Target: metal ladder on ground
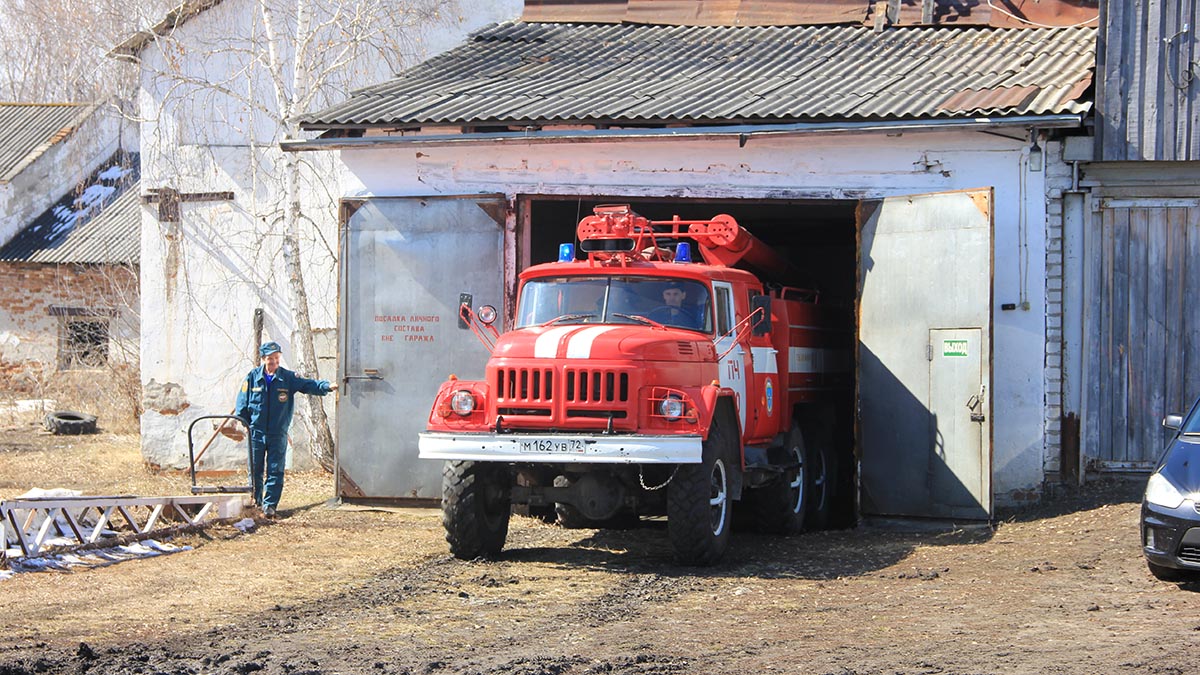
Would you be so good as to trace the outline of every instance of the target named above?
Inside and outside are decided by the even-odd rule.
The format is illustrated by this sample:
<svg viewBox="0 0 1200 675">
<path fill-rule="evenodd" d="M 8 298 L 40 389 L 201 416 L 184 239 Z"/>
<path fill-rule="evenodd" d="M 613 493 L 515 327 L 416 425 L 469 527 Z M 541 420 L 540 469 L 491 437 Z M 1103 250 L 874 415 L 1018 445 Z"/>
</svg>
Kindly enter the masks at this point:
<svg viewBox="0 0 1200 675">
<path fill-rule="evenodd" d="M 201 496 L 148 497 L 124 496 L 37 497 L 0 501 L 0 562 L 8 557 L 32 557 L 111 542 L 138 540 L 202 526 L 215 519 L 228 519 L 238 517 L 243 511 L 242 497 L 232 495 L 207 495 Z M 9 540 L 16 544 L 17 556 L 11 556 L 9 549 Z"/>
<path fill-rule="evenodd" d="M 246 429 L 248 469 L 246 485 L 198 485 L 196 464 L 218 435 L 230 421 L 242 421 L 234 415 L 200 416 L 190 424 L 187 431 L 192 495 L 159 497 L 111 496 L 35 497 L 0 501 L 0 563 L 10 557 L 33 557 L 112 542 L 138 540 L 205 525 L 208 520 L 240 517 L 245 505 L 243 495 L 253 493 L 250 475 L 249 433 Z M 221 423 L 199 453 L 195 452 L 193 433 L 198 422 L 209 419 L 222 419 Z M 10 540 L 20 553 L 16 556 L 10 554 Z"/>
</svg>

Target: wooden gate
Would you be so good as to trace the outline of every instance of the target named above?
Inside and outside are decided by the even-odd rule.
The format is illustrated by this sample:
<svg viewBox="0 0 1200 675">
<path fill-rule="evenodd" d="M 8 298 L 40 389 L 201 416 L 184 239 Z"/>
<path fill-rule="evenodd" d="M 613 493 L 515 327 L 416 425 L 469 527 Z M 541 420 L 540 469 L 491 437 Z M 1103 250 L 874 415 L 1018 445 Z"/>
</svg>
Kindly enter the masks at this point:
<svg viewBox="0 0 1200 675">
<path fill-rule="evenodd" d="M 1200 198 L 1101 197 L 1091 227 L 1085 232 L 1083 450 L 1109 469 L 1150 469 L 1167 441 L 1160 421 L 1168 412 L 1185 412 L 1200 391 L 1200 314 L 1190 301 L 1200 297 Z"/>
</svg>

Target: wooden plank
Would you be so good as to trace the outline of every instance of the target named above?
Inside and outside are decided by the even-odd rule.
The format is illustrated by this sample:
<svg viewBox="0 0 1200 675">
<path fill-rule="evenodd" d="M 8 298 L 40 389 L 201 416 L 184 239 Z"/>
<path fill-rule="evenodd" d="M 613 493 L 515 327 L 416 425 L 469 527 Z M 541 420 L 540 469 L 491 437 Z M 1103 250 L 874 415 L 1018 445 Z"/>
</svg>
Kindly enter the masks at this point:
<svg viewBox="0 0 1200 675">
<path fill-rule="evenodd" d="M 1188 153 L 1183 159 L 1192 160 L 1200 159 L 1200 102 L 1196 101 L 1200 87 L 1193 78 L 1184 94 L 1186 98 L 1188 108 L 1186 114 L 1180 116 L 1187 127 L 1186 133 Z M 1182 12 L 1185 22 L 1190 15 L 1190 27 L 1200 27 L 1200 1 L 1194 0 L 1185 0 L 1184 5 L 1186 9 Z M 1187 39 L 1185 43 L 1186 48 L 1182 53 L 1181 58 L 1186 58 L 1188 63 L 1194 63 L 1196 59 L 1200 58 L 1200 47 L 1195 39 Z"/>
<path fill-rule="evenodd" d="M 1145 368 L 1144 366 L 1146 400 L 1140 456 L 1143 461 L 1155 461 L 1166 439 L 1160 422 L 1166 411 L 1167 345 L 1165 335 L 1165 324 L 1167 319 L 1166 302 L 1169 284 L 1167 269 L 1168 209 L 1149 209 L 1147 263 Z"/>
<path fill-rule="evenodd" d="M 1164 413 L 1177 413 L 1186 410 L 1184 386 L 1184 332 L 1186 252 L 1186 234 L 1188 209 L 1174 208 L 1167 210 L 1167 234 L 1164 281 L 1165 295 L 1164 320 L 1164 350 L 1165 354 L 1164 371 Z"/>
<path fill-rule="evenodd" d="M 1110 161 L 1129 159 L 1128 146 L 1126 136 L 1127 122 L 1125 118 L 1127 67 L 1125 40 L 1130 31 L 1126 30 L 1126 3 L 1120 2 L 1102 3 L 1103 24 L 1100 28 L 1103 38 L 1099 56 L 1102 62 L 1098 64 L 1099 75 L 1097 79 L 1097 105 L 1101 118 L 1101 123 L 1097 125 L 1097 134 L 1100 145 L 1097 158 Z"/>
<path fill-rule="evenodd" d="M 1118 461 L 1128 461 L 1129 455 L 1128 451 L 1129 379 L 1130 362 L 1129 357 L 1129 263 L 1130 209 L 1115 209 L 1112 257 L 1113 262 L 1112 291 L 1112 315 L 1113 358 L 1109 392 L 1112 399 L 1112 459 Z"/>
<path fill-rule="evenodd" d="M 1187 45 L 1180 41 L 1181 35 L 1168 43 L 1160 41 L 1162 72 L 1165 77 L 1160 77 L 1160 87 L 1162 91 L 1162 105 L 1160 109 L 1160 122 L 1163 140 L 1162 144 L 1163 154 L 1170 159 L 1183 159 L 1186 155 L 1186 148 L 1183 144 L 1183 136 L 1179 127 L 1179 111 L 1186 109 L 1186 80 L 1180 81 L 1181 71 L 1179 65 L 1187 61 L 1179 61 L 1179 55 L 1187 52 Z M 1167 38 L 1175 34 L 1181 24 L 1180 18 L 1182 9 L 1180 0 L 1164 3 L 1162 8 L 1163 16 L 1162 26 Z"/>
<path fill-rule="evenodd" d="M 1200 313 L 1191 308 L 1183 313 L 1184 358 L 1183 369 L 1185 376 L 1183 396 L 1185 401 L 1190 403 L 1200 395 Z M 1186 232 L 1186 245 L 1184 298 L 1200 298 L 1200 207 L 1188 209 Z"/>
<path fill-rule="evenodd" d="M 1148 415 L 1147 349 L 1148 251 L 1149 208 L 1130 209 L 1128 258 L 1127 360 L 1126 441 L 1126 461 L 1138 461 L 1143 459 L 1144 432 Z"/>
<path fill-rule="evenodd" d="M 1098 372 L 1101 383 L 1100 420 L 1101 441 L 1099 458 L 1105 460 L 1115 460 L 1113 440 L 1114 436 L 1113 417 L 1114 397 L 1113 393 L 1114 379 L 1114 371 L 1117 366 L 1115 351 L 1117 340 L 1114 334 L 1113 308 L 1114 304 L 1114 238 L 1117 217 L 1120 212 L 1116 210 L 1107 210 L 1105 226 L 1103 233 L 1103 282 L 1102 303 L 1103 313 L 1100 333 L 1103 337 L 1100 368 Z"/>
<path fill-rule="evenodd" d="M 1081 428 L 1081 443 L 1080 452 L 1086 456 L 1101 457 L 1101 443 L 1102 375 L 1107 372 L 1103 362 L 1103 352 L 1107 338 L 1101 331 L 1104 314 L 1104 269 L 1103 246 L 1106 223 L 1111 217 L 1110 211 L 1104 210 L 1092 214 L 1084 229 L 1083 258 L 1084 271 L 1082 300 L 1083 310 L 1083 356 Z"/>
<path fill-rule="evenodd" d="M 1125 159 L 1136 160 L 1152 159 L 1146 156 L 1143 144 L 1143 121 L 1139 110 L 1145 93 L 1142 70 L 1145 57 L 1145 31 L 1139 28 L 1145 25 L 1145 4 L 1139 0 L 1132 4 L 1131 11 L 1126 22 L 1121 27 L 1123 34 L 1122 38 L 1129 41 L 1127 54 L 1129 58 L 1121 63 L 1120 67 L 1125 74 L 1123 90 L 1126 94 L 1125 99 L 1121 104 L 1125 112 L 1125 137 L 1130 144 Z M 1134 31 L 1135 26 L 1140 29 Z"/>
<path fill-rule="evenodd" d="M 1163 29 L 1161 0 L 1147 0 L 1145 7 L 1145 41 L 1142 45 L 1143 60 L 1136 65 L 1142 77 L 1140 97 L 1134 107 L 1140 110 L 1141 120 L 1142 158 L 1155 160 L 1170 159 L 1165 153 L 1159 142 L 1161 131 L 1160 109 L 1163 96 L 1163 75 L 1160 66 L 1160 59 L 1164 46 L 1161 39 Z M 1175 3 L 1179 0 L 1168 0 Z"/>
</svg>

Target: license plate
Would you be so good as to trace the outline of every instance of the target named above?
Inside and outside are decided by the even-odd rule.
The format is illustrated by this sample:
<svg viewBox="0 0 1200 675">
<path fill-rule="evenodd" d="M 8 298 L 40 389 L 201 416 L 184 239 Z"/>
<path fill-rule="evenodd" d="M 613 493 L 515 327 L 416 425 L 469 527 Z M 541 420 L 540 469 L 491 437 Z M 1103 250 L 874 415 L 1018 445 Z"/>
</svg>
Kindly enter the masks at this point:
<svg viewBox="0 0 1200 675">
<path fill-rule="evenodd" d="M 567 439 L 524 439 L 514 440 L 519 452 L 526 453 L 568 453 L 583 454 L 585 443 L 580 439 L 565 438 Z"/>
</svg>

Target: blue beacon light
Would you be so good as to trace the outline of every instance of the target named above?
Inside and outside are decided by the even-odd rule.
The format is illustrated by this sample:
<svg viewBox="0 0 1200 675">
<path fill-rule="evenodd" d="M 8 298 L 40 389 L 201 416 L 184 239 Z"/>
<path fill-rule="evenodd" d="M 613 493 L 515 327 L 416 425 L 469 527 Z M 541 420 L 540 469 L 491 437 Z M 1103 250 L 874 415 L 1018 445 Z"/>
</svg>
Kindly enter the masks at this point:
<svg viewBox="0 0 1200 675">
<path fill-rule="evenodd" d="M 674 258 L 674 263 L 691 263 L 692 259 L 690 253 L 690 244 L 687 242 L 679 242 L 677 245 Z"/>
<path fill-rule="evenodd" d="M 564 263 L 573 262 L 575 258 L 575 251 L 574 244 L 570 243 L 562 243 L 559 248 L 558 263 Z"/>
</svg>

